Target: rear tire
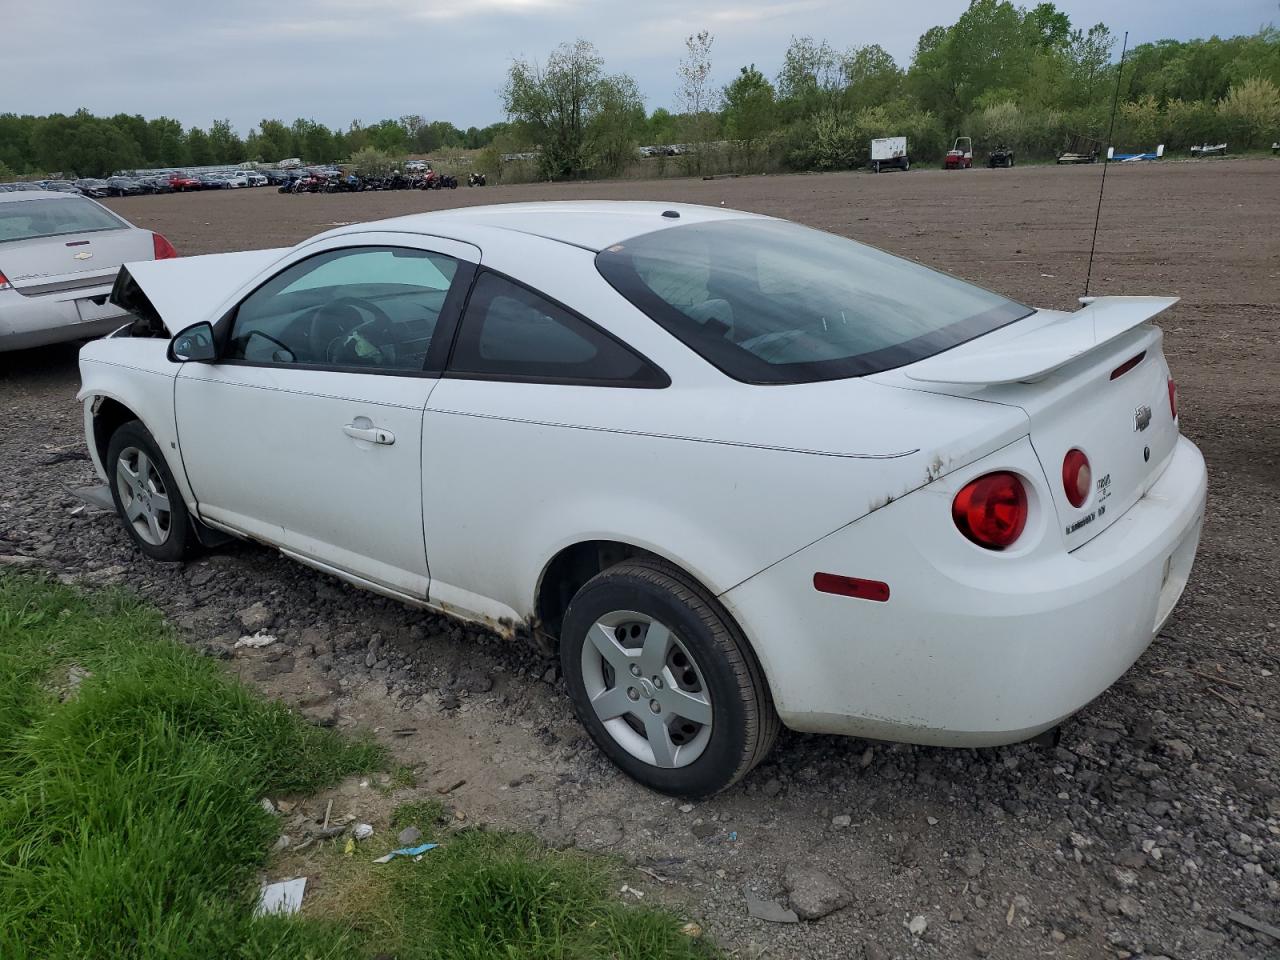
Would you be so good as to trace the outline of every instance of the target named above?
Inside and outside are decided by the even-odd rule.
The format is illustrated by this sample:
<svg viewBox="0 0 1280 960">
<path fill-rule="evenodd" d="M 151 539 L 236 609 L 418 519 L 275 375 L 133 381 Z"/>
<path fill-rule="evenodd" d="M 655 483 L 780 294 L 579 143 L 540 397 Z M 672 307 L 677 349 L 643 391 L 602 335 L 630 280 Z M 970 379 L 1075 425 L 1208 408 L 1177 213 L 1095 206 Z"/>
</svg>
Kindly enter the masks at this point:
<svg viewBox="0 0 1280 960">
<path fill-rule="evenodd" d="M 736 783 L 768 754 L 781 727 L 762 671 L 741 631 L 709 592 L 680 569 L 659 560 L 638 559 L 604 570 L 581 588 L 568 607 L 561 634 L 561 665 L 576 714 L 600 749 L 625 773 L 654 790 L 679 796 L 708 796 Z"/>
<path fill-rule="evenodd" d="M 172 474 L 157 443 L 141 422 L 134 420 L 123 424 L 111 435 L 105 467 L 113 500 L 125 531 L 140 550 L 151 559 L 166 562 L 182 561 L 197 553 L 200 547 L 193 528 L 192 519 Z"/>
</svg>

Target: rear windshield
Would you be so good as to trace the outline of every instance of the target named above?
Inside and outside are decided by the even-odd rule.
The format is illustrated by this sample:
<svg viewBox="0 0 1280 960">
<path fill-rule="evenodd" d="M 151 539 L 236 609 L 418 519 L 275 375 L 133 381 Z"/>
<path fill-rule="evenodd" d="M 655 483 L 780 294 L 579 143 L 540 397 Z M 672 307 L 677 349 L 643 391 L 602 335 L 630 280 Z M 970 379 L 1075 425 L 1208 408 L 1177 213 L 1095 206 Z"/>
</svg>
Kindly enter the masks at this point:
<svg viewBox="0 0 1280 960">
<path fill-rule="evenodd" d="M 100 206 L 84 198 L 38 199 L 0 204 L 0 242 L 120 229 L 127 225 Z"/>
<path fill-rule="evenodd" d="M 692 349 L 733 378 L 750 383 L 794 383 L 864 375 L 916 362 L 1031 314 L 1030 308 L 945 274 L 846 239 L 784 221 L 739 219 L 672 227 L 603 250 L 595 259 L 600 273 L 622 295 Z"/>
</svg>

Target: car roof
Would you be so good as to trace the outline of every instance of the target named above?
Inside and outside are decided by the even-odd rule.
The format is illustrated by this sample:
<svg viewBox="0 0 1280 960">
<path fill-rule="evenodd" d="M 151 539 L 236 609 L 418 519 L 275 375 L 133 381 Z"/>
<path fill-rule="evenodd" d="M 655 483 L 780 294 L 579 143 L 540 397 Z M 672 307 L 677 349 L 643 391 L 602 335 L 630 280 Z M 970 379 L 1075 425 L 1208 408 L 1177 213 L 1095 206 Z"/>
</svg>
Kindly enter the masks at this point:
<svg viewBox="0 0 1280 960">
<path fill-rule="evenodd" d="M 77 199 L 77 195 L 57 191 L 41 190 L 27 191 L 23 191 L 0 193 L 0 203 L 26 201 L 40 199 L 72 200 Z"/>
<path fill-rule="evenodd" d="M 644 234 L 684 224 L 737 219 L 769 219 L 756 214 L 720 207 L 645 201 L 554 201 L 485 205 L 430 212 L 341 228 L 323 235 L 328 236 L 364 232 L 372 229 L 439 234 L 451 228 L 486 227 L 528 234 L 596 251 Z"/>
</svg>

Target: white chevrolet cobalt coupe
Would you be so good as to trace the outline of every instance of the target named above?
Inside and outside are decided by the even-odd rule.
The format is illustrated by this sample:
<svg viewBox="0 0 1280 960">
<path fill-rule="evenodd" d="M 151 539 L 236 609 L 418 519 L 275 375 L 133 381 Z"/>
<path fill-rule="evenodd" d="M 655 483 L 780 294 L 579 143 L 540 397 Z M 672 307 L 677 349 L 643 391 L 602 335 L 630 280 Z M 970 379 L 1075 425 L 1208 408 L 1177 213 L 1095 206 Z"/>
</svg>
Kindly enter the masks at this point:
<svg viewBox="0 0 1280 960">
<path fill-rule="evenodd" d="M 600 748 L 629 775 L 662 792 L 701 796 L 733 784 L 766 755 L 782 723 L 793 729 L 962 747 L 1011 743 L 1049 729 L 1110 686 L 1151 643 L 1184 589 L 1197 547 L 1207 491 L 1203 458 L 1178 431 L 1176 395 L 1152 318 L 1173 299 L 1100 297 L 1073 314 L 1036 309 L 855 242 L 768 217 L 693 206 L 604 202 L 486 206 L 342 227 L 290 248 L 125 265 L 112 295 L 135 321 L 80 353 L 88 446 L 131 538 L 148 557 L 174 562 L 228 534 L 256 541 L 368 589 L 557 648 L 576 712 Z"/>
</svg>

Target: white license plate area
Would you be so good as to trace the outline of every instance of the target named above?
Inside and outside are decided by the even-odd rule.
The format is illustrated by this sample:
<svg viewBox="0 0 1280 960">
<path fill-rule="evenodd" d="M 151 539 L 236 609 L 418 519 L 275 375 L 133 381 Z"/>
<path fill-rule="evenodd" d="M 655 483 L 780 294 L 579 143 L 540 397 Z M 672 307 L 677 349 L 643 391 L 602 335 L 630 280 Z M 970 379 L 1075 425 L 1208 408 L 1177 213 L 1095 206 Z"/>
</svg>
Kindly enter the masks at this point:
<svg viewBox="0 0 1280 960">
<path fill-rule="evenodd" d="M 1172 612 L 1188 582 L 1198 541 L 1197 532 L 1200 525 L 1197 521 L 1164 561 L 1161 588 L 1154 626 L 1155 631 L 1159 631 Z"/>
<path fill-rule="evenodd" d="M 111 303 L 106 299 L 106 295 L 103 295 L 101 304 L 95 302 L 93 298 L 76 299 L 76 305 L 81 322 L 90 322 L 121 315 L 120 308 Z"/>
</svg>

